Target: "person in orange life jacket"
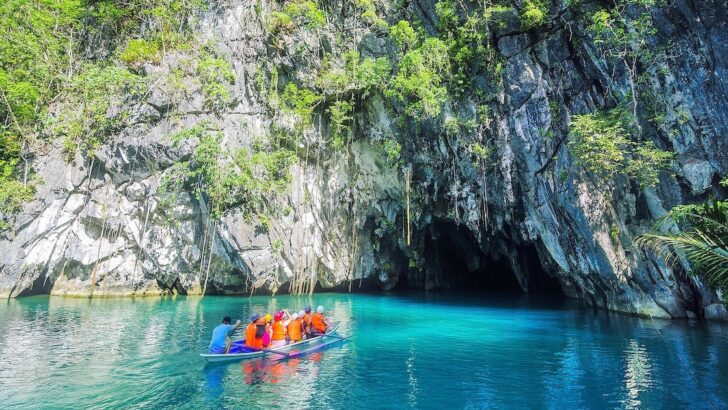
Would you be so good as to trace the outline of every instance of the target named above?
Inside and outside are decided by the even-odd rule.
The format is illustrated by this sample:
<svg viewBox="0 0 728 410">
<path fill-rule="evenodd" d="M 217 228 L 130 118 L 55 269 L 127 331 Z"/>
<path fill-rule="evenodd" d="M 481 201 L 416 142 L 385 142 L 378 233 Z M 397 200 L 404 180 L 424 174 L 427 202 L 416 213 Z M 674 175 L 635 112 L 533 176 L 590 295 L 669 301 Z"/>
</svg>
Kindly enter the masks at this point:
<svg viewBox="0 0 728 410">
<path fill-rule="evenodd" d="M 312 317 L 311 312 L 311 308 L 308 304 L 303 311 L 298 313 L 301 315 L 302 319 L 302 323 L 304 327 L 305 337 L 307 339 L 311 332 L 311 321 Z"/>
<path fill-rule="evenodd" d="M 214 353 L 228 353 L 231 343 L 230 335 L 241 325 L 241 321 L 238 319 L 235 325 L 230 325 L 231 319 L 229 316 L 225 316 L 220 324 L 214 329 L 209 347 L 209 352 Z"/>
<path fill-rule="evenodd" d="M 284 325 L 284 319 L 287 319 L 289 317 L 284 311 L 276 312 L 273 318 L 273 323 L 271 327 L 272 330 L 271 345 L 273 348 L 282 346 L 286 345 L 286 328 Z"/>
<path fill-rule="evenodd" d="M 261 326 L 261 319 L 259 314 L 253 314 L 250 319 L 250 323 L 247 325 L 245 335 L 245 345 L 250 348 L 261 349 L 264 347 L 262 338 L 264 330 L 264 326 Z"/>
<path fill-rule="evenodd" d="M 326 331 L 330 324 L 324 315 L 324 306 L 318 306 L 317 311 L 312 317 L 311 322 L 311 334 L 322 334 L 326 333 Z"/>
<path fill-rule="evenodd" d="M 294 313 L 291 318 L 286 327 L 287 332 L 287 336 L 290 343 L 295 343 L 301 341 L 303 336 L 303 328 L 302 321 L 299 317 L 299 313 Z"/>
</svg>

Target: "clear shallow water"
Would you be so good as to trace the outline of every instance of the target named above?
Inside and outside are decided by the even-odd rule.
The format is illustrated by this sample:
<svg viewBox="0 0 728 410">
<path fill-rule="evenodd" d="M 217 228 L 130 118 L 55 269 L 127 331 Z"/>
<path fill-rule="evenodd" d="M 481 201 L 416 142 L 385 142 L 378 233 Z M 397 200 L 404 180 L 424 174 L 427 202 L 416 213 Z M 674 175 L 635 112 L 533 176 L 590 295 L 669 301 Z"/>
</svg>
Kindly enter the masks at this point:
<svg viewBox="0 0 728 410">
<path fill-rule="evenodd" d="M 728 325 L 645 320 L 554 303 L 535 302 L 526 298 L 413 293 L 405 296 L 318 294 L 313 297 L 227 297 L 97 300 L 39 297 L 23 298 L 0 303 L 0 408 L 135 407 L 174 408 L 566 408 L 728 408 Z M 305 303 L 325 305 L 335 319 L 344 321 L 339 332 L 355 338 L 301 358 L 276 362 L 260 359 L 226 365 L 208 365 L 197 355 L 208 347 L 210 332 L 226 314 L 239 318 L 280 307 L 302 307 Z"/>
</svg>

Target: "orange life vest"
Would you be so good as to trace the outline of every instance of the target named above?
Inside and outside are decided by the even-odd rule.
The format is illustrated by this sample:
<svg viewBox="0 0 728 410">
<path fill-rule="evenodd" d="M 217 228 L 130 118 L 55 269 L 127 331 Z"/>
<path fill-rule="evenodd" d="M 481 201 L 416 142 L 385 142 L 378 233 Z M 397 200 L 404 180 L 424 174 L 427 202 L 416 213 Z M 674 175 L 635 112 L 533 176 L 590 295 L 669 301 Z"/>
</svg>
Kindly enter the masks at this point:
<svg viewBox="0 0 728 410">
<path fill-rule="evenodd" d="M 306 326 L 310 325 L 312 320 L 311 314 L 310 313 L 306 313 L 303 317 L 303 321 L 304 321 Z"/>
<path fill-rule="evenodd" d="M 250 323 L 246 329 L 246 338 L 245 345 L 249 347 L 261 349 L 263 346 L 262 342 L 262 338 L 255 338 L 256 334 L 257 326 L 255 323 Z"/>
<path fill-rule="evenodd" d="M 290 340 L 296 342 L 302 340 L 301 327 L 301 320 L 291 320 L 287 326 L 287 330 Z"/>
<path fill-rule="evenodd" d="M 282 321 L 276 321 L 273 323 L 272 330 L 272 340 L 285 340 L 285 333 L 284 328 L 281 322 Z"/>
<path fill-rule="evenodd" d="M 315 313 L 312 317 L 311 323 L 316 330 L 320 333 L 325 333 L 326 329 L 326 325 L 324 321 L 325 319 L 323 314 Z"/>
</svg>

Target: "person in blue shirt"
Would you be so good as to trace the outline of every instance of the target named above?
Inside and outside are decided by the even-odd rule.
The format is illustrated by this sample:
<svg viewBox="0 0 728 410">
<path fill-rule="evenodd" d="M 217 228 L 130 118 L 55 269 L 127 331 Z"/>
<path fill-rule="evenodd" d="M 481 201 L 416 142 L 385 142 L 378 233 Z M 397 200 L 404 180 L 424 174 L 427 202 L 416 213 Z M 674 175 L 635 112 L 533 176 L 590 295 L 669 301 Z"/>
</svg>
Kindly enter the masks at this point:
<svg viewBox="0 0 728 410">
<path fill-rule="evenodd" d="M 235 325 L 231 325 L 231 319 L 229 316 L 225 316 L 220 324 L 213 330 L 212 337 L 209 348 L 209 353 L 228 353 L 231 345 L 231 340 L 229 336 L 241 325 L 241 321 L 238 319 Z"/>
</svg>

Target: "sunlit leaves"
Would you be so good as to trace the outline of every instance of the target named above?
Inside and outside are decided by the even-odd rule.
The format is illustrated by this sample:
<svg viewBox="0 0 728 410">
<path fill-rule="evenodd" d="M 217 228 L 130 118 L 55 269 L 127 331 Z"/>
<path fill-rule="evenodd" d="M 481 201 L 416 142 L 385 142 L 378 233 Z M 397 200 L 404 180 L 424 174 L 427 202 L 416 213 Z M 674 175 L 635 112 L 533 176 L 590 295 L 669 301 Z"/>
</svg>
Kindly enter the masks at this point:
<svg viewBox="0 0 728 410">
<path fill-rule="evenodd" d="M 669 169 L 674 154 L 656 148 L 652 142 L 636 143 L 630 140 L 629 120 L 624 111 L 618 108 L 607 111 L 573 116 L 570 125 L 571 138 L 568 143 L 569 149 L 575 160 L 576 164 L 601 181 L 607 181 L 619 174 L 627 175 L 637 181 L 642 187 L 653 186 L 659 182 L 659 174 Z"/>
</svg>

